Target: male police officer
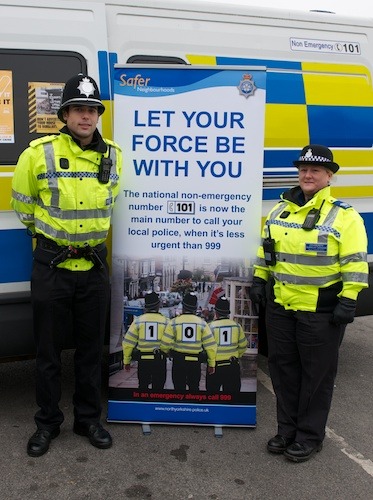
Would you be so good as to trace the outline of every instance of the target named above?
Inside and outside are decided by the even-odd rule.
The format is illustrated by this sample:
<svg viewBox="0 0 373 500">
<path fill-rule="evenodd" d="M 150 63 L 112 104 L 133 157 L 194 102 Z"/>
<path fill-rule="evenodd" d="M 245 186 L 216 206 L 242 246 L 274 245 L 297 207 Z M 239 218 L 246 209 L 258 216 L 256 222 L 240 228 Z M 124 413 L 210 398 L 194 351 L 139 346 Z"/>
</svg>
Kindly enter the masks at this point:
<svg viewBox="0 0 373 500">
<path fill-rule="evenodd" d="M 101 405 L 101 358 L 109 299 L 109 282 L 105 241 L 108 233 L 114 201 L 118 193 L 122 159 L 120 147 L 113 142 L 102 138 L 96 127 L 100 116 L 105 111 L 96 82 L 91 77 L 80 74 L 73 77 L 66 83 L 58 116 L 65 125 L 58 134 L 37 139 L 21 154 L 13 178 L 12 206 L 30 234 L 37 238 L 31 281 L 34 331 L 37 350 L 36 361 L 36 398 L 39 409 L 35 416 L 37 430 L 28 442 L 27 451 L 30 456 L 39 457 L 48 450 L 51 440 L 59 435 L 64 416 L 59 406 L 61 391 L 61 351 L 66 331 L 71 324 L 77 349 L 75 353 L 74 433 L 88 437 L 92 445 L 106 449 L 112 445 L 111 435 L 100 425 Z"/>
<path fill-rule="evenodd" d="M 207 353 L 208 373 L 212 374 L 215 370 L 215 362 L 217 346 L 214 338 L 206 321 L 195 314 L 197 310 L 197 296 L 193 293 L 189 293 L 184 296 L 182 303 L 183 309 L 181 315 L 171 320 L 167 326 L 161 342 L 161 349 L 167 353 L 172 349 L 173 366 L 172 371 L 172 378 L 175 391 L 183 391 L 187 389 L 193 392 L 198 391 L 201 377 L 201 354 L 203 350 Z"/>
<path fill-rule="evenodd" d="M 163 390 L 166 380 L 166 355 L 160 351 L 160 344 L 163 334 L 168 323 L 168 319 L 159 312 L 160 300 L 158 295 L 154 292 L 148 292 L 145 297 L 145 313 L 135 318 L 126 333 L 122 343 L 123 349 L 123 357 L 125 370 L 129 372 L 131 359 L 134 359 L 134 350 L 137 349 L 137 355 L 138 365 L 137 370 L 140 390 L 147 391 L 150 385 L 153 390 Z"/>
</svg>

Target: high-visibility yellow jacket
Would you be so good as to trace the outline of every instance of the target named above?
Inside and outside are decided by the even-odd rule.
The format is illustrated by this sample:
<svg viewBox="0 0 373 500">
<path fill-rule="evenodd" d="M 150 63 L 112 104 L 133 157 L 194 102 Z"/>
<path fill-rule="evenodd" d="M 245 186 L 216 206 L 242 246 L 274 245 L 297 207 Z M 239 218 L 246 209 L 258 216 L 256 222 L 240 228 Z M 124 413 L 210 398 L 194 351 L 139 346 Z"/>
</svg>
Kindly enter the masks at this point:
<svg viewBox="0 0 373 500">
<path fill-rule="evenodd" d="M 71 245 L 78 248 L 88 244 L 93 247 L 105 241 L 110 227 L 110 220 L 114 203 L 119 191 L 119 179 L 122 167 L 122 154 L 118 144 L 106 139 L 104 140 L 96 130 L 100 146 L 98 150 L 82 149 L 68 133 L 47 136 L 31 142 L 29 147 L 21 154 L 14 173 L 11 204 L 20 219 L 32 234 L 41 234 L 62 246 Z M 98 181 L 99 167 L 102 157 L 110 156 L 113 162 L 109 181 L 106 185 Z M 73 260 L 69 259 L 57 266 L 72 270 L 87 270 L 94 266 L 92 262 L 82 258 Z"/>
<path fill-rule="evenodd" d="M 335 296 L 341 296 L 356 300 L 359 292 L 368 285 L 367 236 L 362 218 L 352 207 L 332 197 L 330 193 L 330 188 L 326 187 L 315 194 L 312 199 L 303 205 L 299 200 L 301 190 L 299 186 L 284 193 L 281 200 L 271 211 L 266 220 L 262 235 L 263 239 L 270 235 L 275 241 L 276 265 L 266 265 L 262 245 L 258 248 L 257 260 L 254 266 L 254 275 L 267 281 L 270 277 L 274 278 L 274 300 L 288 310 L 319 311 L 323 298 L 328 297 L 328 291 L 335 291 Z M 320 218 L 312 230 L 303 230 L 302 225 L 311 208 L 321 208 Z M 322 311 L 327 313 L 327 303 L 324 302 Z"/>
<path fill-rule="evenodd" d="M 197 355 L 205 349 L 207 356 L 207 362 L 210 367 L 215 367 L 217 346 L 216 342 L 208 325 L 205 320 L 193 314 L 188 313 L 184 313 L 170 321 L 161 340 L 161 350 L 167 353 L 170 349 L 183 354 L 188 354 Z"/>
<path fill-rule="evenodd" d="M 228 360 L 232 357 L 240 358 L 244 353 L 247 347 L 247 340 L 241 325 L 228 318 L 221 318 L 208 323 L 217 344 L 217 350 L 216 361 Z"/>
<path fill-rule="evenodd" d="M 154 353 L 154 349 L 160 349 L 160 344 L 166 327 L 168 323 L 168 319 L 160 313 L 154 312 L 147 312 L 135 318 L 126 333 L 122 342 L 123 352 L 123 358 L 124 364 L 129 364 L 132 356 L 132 352 L 135 347 L 143 353 Z"/>
</svg>

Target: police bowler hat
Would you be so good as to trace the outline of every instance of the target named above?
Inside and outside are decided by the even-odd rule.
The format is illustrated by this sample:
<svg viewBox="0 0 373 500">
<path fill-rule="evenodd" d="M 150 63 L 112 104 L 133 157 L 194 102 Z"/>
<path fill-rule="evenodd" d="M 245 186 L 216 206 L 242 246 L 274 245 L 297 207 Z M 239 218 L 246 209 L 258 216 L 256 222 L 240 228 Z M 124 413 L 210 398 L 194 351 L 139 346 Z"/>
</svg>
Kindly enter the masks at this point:
<svg viewBox="0 0 373 500">
<path fill-rule="evenodd" d="M 159 306 L 160 302 L 159 295 L 154 292 L 148 292 L 145 296 L 145 308 L 147 309 L 156 308 Z"/>
<path fill-rule="evenodd" d="M 220 315 L 224 316 L 228 316 L 230 313 L 229 301 L 228 300 L 226 297 L 220 297 L 217 301 L 215 305 L 215 311 Z"/>
<path fill-rule="evenodd" d="M 293 161 L 293 164 L 298 167 L 302 165 L 315 165 L 322 166 L 330 170 L 335 174 L 339 169 L 339 165 L 333 161 L 333 154 L 330 149 L 322 145 L 314 144 L 310 144 L 303 148 L 297 161 Z"/>
<path fill-rule="evenodd" d="M 57 113 L 58 118 L 63 122 L 66 123 L 63 117 L 63 110 L 71 105 L 82 105 L 86 106 L 97 107 L 100 116 L 105 110 L 105 108 L 101 101 L 99 89 L 94 79 L 81 73 L 75 76 L 74 76 L 67 81 L 64 88 L 62 96 L 61 105 Z"/>
<path fill-rule="evenodd" d="M 187 293 L 184 297 L 182 301 L 183 309 L 190 312 L 193 312 L 197 310 L 198 300 L 196 294 L 192 293 Z"/>
</svg>

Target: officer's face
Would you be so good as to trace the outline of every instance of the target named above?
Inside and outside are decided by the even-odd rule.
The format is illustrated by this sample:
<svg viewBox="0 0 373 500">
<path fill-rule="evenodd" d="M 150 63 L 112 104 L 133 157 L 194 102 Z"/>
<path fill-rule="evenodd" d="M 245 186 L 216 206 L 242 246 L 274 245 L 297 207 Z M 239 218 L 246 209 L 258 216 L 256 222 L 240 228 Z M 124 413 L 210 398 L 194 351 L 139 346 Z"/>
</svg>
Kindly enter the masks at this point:
<svg viewBox="0 0 373 500">
<path fill-rule="evenodd" d="M 331 171 L 321 166 L 300 165 L 298 169 L 299 171 L 299 183 L 302 190 L 306 198 L 306 199 L 310 199 L 317 192 L 325 187 L 329 185 L 331 177 L 333 175 Z"/>
<path fill-rule="evenodd" d="M 97 126 L 99 116 L 97 107 L 78 105 L 71 105 L 65 110 L 63 110 L 63 117 L 65 120 L 67 126 L 74 137 L 79 140 L 82 146 L 88 145 L 92 140 L 93 134 Z"/>
</svg>

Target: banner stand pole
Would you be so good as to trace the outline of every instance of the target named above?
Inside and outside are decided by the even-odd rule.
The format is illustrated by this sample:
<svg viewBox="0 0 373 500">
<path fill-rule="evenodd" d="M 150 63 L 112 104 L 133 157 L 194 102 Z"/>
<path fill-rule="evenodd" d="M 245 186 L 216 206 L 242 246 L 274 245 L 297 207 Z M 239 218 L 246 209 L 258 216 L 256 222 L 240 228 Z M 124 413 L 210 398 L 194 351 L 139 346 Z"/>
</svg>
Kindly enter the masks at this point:
<svg viewBox="0 0 373 500">
<path fill-rule="evenodd" d="M 142 424 L 142 429 L 143 435 L 150 435 L 151 433 L 151 428 L 149 424 Z"/>
<path fill-rule="evenodd" d="M 215 432 L 215 437 L 217 438 L 221 438 L 223 437 L 223 433 L 222 428 L 221 426 L 214 426 Z"/>
<path fill-rule="evenodd" d="M 216 438 L 221 438 L 223 437 L 223 433 L 222 426 L 214 426 L 214 433 Z M 143 422 L 142 427 L 142 431 L 144 436 L 149 435 L 152 433 L 151 428 L 149 424 L 144 424 Z"/>
</svg>

